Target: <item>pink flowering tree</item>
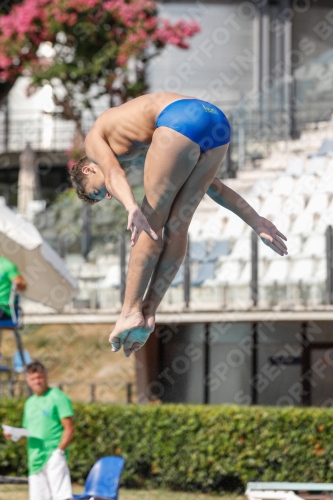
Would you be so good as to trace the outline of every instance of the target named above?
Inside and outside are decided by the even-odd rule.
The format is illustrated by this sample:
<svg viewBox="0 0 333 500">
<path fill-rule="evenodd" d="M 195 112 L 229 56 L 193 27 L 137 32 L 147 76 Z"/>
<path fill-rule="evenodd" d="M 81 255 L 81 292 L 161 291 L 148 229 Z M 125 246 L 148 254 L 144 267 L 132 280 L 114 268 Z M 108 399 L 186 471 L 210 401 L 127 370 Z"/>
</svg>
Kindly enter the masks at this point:
<svg viewBox="0 0 333 500">
<path fill-rule="evenodd" d="M 14 6 L 8 14 L 0 16 L 0 83 L 5 84 L 7 91 L 19 76 L 26 75 L 31 77 L 30 93 L 47 83 L 52 86 L 55 104 L 64 119 L 73 120 L 76 124 L 79 136 L 84 137 L 81 127 L 83 110 L 88 108 L 92 110 L 94 99 L 106 94 L 110 96 L 111 105 L 114 97 L 123 102 L 140 95 L 147 90 L 145 74 L 146 62 L 158 54 L 166 45 L 171 44 L 184 49 L 188 48 L 187 40 L 200 30 L 197 23 L 181 21 L 173 24 L 158 17 L 155 1 L 151 0 L 26 0 Z"/>
</svg>

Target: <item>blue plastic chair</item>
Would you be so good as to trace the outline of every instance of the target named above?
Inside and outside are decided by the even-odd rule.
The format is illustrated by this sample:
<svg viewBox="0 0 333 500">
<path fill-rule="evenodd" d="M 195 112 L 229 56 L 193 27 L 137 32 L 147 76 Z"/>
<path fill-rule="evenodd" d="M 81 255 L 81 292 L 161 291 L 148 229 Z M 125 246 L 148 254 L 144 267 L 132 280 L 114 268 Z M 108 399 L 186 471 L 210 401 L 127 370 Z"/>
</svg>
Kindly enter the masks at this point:
<svg viewBox="0 0 333 500">
<path fill-rule="evenodd" d="M 86 480 L 83 494 L 79 495 L 73 495 L 73 499 L 85 499 L 118 500 L 118 493 L 120 484 L 120 480 L 125 461 L 122 457 L 114 456 L 107 456 L 99 459 L 92 468 Z"/>
</svg>

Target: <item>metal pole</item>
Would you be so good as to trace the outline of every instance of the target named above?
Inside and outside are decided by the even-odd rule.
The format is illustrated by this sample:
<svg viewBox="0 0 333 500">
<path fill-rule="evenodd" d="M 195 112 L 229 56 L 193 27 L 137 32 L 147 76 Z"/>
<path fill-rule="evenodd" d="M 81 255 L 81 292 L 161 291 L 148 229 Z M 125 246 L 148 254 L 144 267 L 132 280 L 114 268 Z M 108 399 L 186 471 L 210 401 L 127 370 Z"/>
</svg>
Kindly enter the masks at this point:
<svg viewBox="0 0 333 500">
<path fill-rule="evenodd" d="M 126 240 L 124 232 L 123 234 L 119 235 L 119 242 L 120 264 L 120 298 L 121 304 L 123 304 L 125 296 L 126 282 Z"/>
<path fill-rule="evenodd" d="M 310 406 L 311 398 L 311 387 L 308 374 L 310 370 L 310 346 L 309 342 L 307 338 L 307 322 L 304 322 L 301 327 L 302 343 L 302 393 L 301 398 L 302 406 Z"/>
<path fill-rule="evenodd" d="M 90 401 L 92 404 L 95 400 L 95 385 L 96 384 L 92 383 L 90 385 Z"/>
<path fill-rule="evenodd" d="M 251 248 L 251 285 L 250 283 L 251 291 L 251 297 L 253 306 L 258 306 L 258 238 L 257 234 L 253 231 L 252 233 Z"/>
<path fill-rule="evenodd" d="M 184 300 L 186 308 L 188 308 L 190 304 L 190 283 L 191 279 L 190 266 L 190 236 L 188 235 L 187 245 L 185 257 L 184 262 Z"/>
<path fill-rule="evenodd" d="M 81 248 L 81 252 L 86 261 L 90 250 L 91 239 L 90 230 L 90 216 L 91 212 L 90 207 L 88 204 L 84 203 L 82 205 L 82 227 Z"/>
<path fill-rule="evenodd" d="M 132 383 L 127 383 L 127 402 L 128 404 L 132 403 Z"/>
<path fill-rule="evenodd" d="M 58 248 L 58 253 L 61 258 L 65 258 L 66 248 L 64 238 L 61 234 L 58 236 L 58 240 L 57 244 Z"/>
<path fill-rule="evenodd" d="M 206 380 L 206 383 L 204 385 L 204 404 L 209 404 L 210 400 L 210 388 L 208 382 L 208 380 L 210 369 L 210 324 L 206 322 L 205 326 L 204 349 L 204 380 Z"/>
<path fill-rule="evenodd" d="M 296 80 L 293 75 L 292 78 L 291 84 L 290 107 L 290 137 L 294 140 L 297 136 L 297 116 L 296 85 Z"/>
<path fill-rule="evenodd" d="M 328 226 L 326 230 L 326 258 L 327 268 L 326 291 L 326 298 L 327 304 L 333 305 L 333 263 L 332 259 L 333 243 L 333 231 L 332 226 Z"/>
<path fill-rule="evenodd" d="M 290 0 L 280 0 L 280 6 L 285 15 L 282 21 L 284 25 L 283 34 L 283 94 L 284 92 L 283 101 L 283 111 L 286 117 L 285 138 L 289 138 L 291 129 L 291 90 L 291 86 L 292 66 L 291 62 L 292 46 L 292 23 L 288 13 L 292 11 Z"/>
<path fill-rule="evenodd" d="M 266 126 L 268 118 L 268 110 L 267 106 L 268 102 L 268 97 L 264 92 L 265 87 L 264 83 L 269 76 L 270 70 L 270 26 L 269 3 L 268 1 L 263 5 L 261 5 L 259 14 L 260 18 L 259 39 L 259 77 L 260 99 L 260 129 Z"/>
<path fill-rule="evenodd" d="M 258 324 L 253 322 L 252 327 L 252 400 L 251 404 L 255 406 L 258 402 L 257 379 L 256 381 L 258 366 Z"/>
</svg>

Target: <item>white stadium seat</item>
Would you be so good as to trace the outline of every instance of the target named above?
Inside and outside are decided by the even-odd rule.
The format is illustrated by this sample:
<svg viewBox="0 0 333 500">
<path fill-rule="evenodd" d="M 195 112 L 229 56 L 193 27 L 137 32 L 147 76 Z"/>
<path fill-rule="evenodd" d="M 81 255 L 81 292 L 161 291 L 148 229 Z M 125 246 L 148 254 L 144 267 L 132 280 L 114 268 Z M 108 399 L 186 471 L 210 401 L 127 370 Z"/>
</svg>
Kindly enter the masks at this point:
<svg viewBox="0 0 333 500">
<path fill-rule="evenodd" d="M 319 179 L 316 190 L 316 192 L 321 192 L 331 194 L 333 194 L 333 169 L 331 168 L 330 170 L 325 172 L 323 176 Z"/>
<path fill-rule="evenodd" d="M 258 180 L 257 180 L 252 188 L 251 192 L 251 196 L 259 197 L 264 198 L 271 192 L 272 183 L 271 179 L 267 178 L 263 178 Z"/>
<path fill-rule="evenodd" d="M 261 210 L 261 215 L 265 217 L 270 217 L 268 216 L 279 214 L 281 210 L 282 204 L 282 200 L 281 196 L 275 196 L 271 195 L 273 196 L 268 196 L 264 201 Z"/>
<path fill-rule="evenodd" d="M 237 281 L 240 275 L 241 271 L 243 267 L 243 262 L 236 260 L 237 261 L 229 259 L 223 262 L 219 269 L 215 272 L 215 281 L 214 279 L 215 284 L 224 284 L 237 285 Z"/>
<path fill-rule="evenodd" d="M 246 201 L 256 212 L 260 212 L 261 200 L 258 196 L 242 195 L 242 196 Z"/>
<path fill-rule="evenodd" d="M 309 257 L 320 258 L 325 258 L 326 252 L 326 245 L 325 234 L 321 234 L 323 235 L 309 236 L 304 245 L 302 254 L 305 256 Z"/>
<path fill-rule="evenodd" d="M 289 259 L 283 258 L 285 257 L 280 257 L 280 259 L 274 260 L 270 263 L 268 269 L 261 280 L 262 284 L 267 285 L 277 283 L 285 284 L 288 279 L 289 269 Z"/>
<path fill-rule="evenodd" d="M 246 234 L 250 229 L 248 225 L 244 221 L 234 214 L 231 214 L 223 231 L 219 235 L 220 239 L 237 239 L 242 236 Z"/>
<path fill-rule="evenodd" d="M 316 176 L 314 175 L 304 175 L 297 180 L 295 184 L 294 193 L 297 194 L 305 194 L 310 195 L 316 192 L 316 188 L 318 180 Z"/>
<path fill-rule="evenodd" d="M 283 205 L 283 213 L 287 214 L 288 215 L 297 215 L 303 212 L 305 205 L 305 200 L 304 195 L 300 194 L 293 194 L 285 199 Z"/>
<path fill-rule="evenodd" d="M 311 196 L 305 209 L 306 212 L 312 214 L 321 214 L 327 209 L 328 205 L 328 195 L 325 193 L 316 193 Z"/>
<path fill-rule="evenodd" d="M 243 237 L 235 241 L 234 245 L 230 254 L 230 259 L 235 260 L 250 260 L 251 258 L 251 239 L 247 236 L 248 237 Z"/>
<path fill-rule="evenodd" d="M 200 232 L 200 236 L 203 240 L 212 239 L 221 239 L 223 233 L 223 238 L 225 239 L 223 231 L 223 220 L 222 218 L 219 214 L 218 216 L 214 216 L 208 219 L 204 225 L 204 226 L 201 233 Z"/>
<path fill-rule="evenodd" d="M 289 161 L 285 171 L 286 175 L 288 175 L 296 177 L 300 177 L 303 175 L 304 171 L 304 163 L 305 163 L 303 158 L 295 157 Z"/>
<path fill-rule="evenodd" d="M 279 231 L 283 233 L 286 237 L 288 237 L 288 233 L 290 229 L 291 221 L 290 216 L 282 212 L 278 213 L 280 214 L 277 214 L 270 219 L 272 223 L 276 226 Z"/>
<path fill-rule="evenodd" d="M 298 216 L 294 222 L 291 229 L 292 234 L 297 235 L 304 235 L 311 234 L 313 227 L 313 220 L 314 222 L 313 216 L 311 213 L 303 212 L 298 215 Z"/>
<path fill-rule="evenodd" d="M 325 211 L 315 223 L 314 226 L 314 231 L 317 233 L 323 234 L 325 233 L 328 226 L 333 226 L 333 209 L 332 202 L 327 211 Z"/>
<path fill-rule="evenodd" d="M 252 272 L 252 267 L 251 262 L 246 262 L 246 263 L 240 274 L 240 275 L 237 281 L 237 285 L 242 286 L 250 285 Z M 259 284 L 261 279 L 263 270 L 263 262 L 259 261 L 258 266 L 258 274 Z"/>
<path fill-rule="evenodd" d="M 289 274 L 289 282 L 294 283 L 302 282 L 304 283 L 308 283 L 312 281 L 313 274 L 314 270 L 315 262 L 313 259 L 300 259 L 291 262 L 291 266 Z"/>
<path fill-rule="evenodd" d="M 293 177 L 291 176 L 284 175 L 282 176 L 277 178 L 272 189 L 272 195 L 285 196 L 290 196 L 293 192 L 295 181 Z"/>
<path fill-rule="evenodd" d="M 306 172 L 309 174 L 320 175 L 325 171 L 326 167 L 326 157 L 324 156 L 315 156 L 307 160 L 309 161 L 307 162 Z"/>
<path fill-rule="evenodd" d="M 198 220 L 192 220 L 189 227 L 189 234 L 191 239 L 195 239 L 196 240 L 200 238 L 200 234 L 202 233 L 203 224 Z"/>
</svg>

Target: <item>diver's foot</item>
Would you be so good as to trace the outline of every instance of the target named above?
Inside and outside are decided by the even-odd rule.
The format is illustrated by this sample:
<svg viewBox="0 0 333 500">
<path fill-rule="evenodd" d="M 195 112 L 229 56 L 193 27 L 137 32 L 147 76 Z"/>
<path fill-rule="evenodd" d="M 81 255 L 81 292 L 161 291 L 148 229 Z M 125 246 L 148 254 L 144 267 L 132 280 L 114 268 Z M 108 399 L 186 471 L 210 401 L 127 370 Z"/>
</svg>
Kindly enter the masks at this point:
<svg viewBox="0 0 333 500">
<path fill-rule="evenodd" d="M 145 320 L 141 311 L 137 311 L 127 314 L 121 313 L 109 338 L 109 342 L 111 343 L 113 352 L 117 352 L 125 342 L 130 332 L 135 332 L 140 330 L 145 324 Z M 125 345 L 124 348 L 125 351 Z"/>
<path fill-rule="evenodd" d="M 150 335 L 153 331 L 155 327 L 155 315 L 151 315 L 144 318 L 144 326 L 139 329 L 132 329 L 128 335 L 125 341 L 124 346 L 124 352 L 127 357 L 130 356 L 131 353 L 136 351 L 143 347 L 143 346 L 148 339 Z"/>
</svg>

